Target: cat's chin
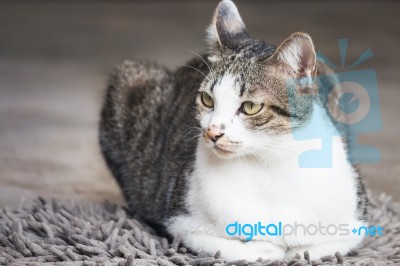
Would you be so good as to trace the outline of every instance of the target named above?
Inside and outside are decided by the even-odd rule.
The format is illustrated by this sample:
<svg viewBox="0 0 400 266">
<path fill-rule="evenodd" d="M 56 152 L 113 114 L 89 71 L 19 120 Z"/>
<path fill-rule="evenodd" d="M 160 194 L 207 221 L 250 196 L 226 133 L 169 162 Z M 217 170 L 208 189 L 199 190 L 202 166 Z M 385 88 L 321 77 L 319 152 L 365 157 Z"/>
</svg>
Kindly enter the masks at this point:
<svg viewBox="0 0 400 266">
<path fill-rule="evenodd" d="M 217 156 L 221 158 L 231 158 L 236 156 L 237 154 L 237 152 L 221 148 L 216 145 L 215 146 L 211 148 L 212 152 Z"/>
</svg>

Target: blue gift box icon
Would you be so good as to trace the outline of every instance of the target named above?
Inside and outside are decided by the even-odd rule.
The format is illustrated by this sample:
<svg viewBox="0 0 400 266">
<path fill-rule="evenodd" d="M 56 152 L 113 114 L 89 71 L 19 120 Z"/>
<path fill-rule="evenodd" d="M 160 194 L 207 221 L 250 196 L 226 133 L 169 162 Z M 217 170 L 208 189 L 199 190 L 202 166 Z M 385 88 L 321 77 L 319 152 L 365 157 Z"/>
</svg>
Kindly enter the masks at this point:
<svg viewBox="0 0 400 266">
<path fill-rule="evenodd" d="M 288 93 L 289 109 L 293 108 L 294 113 L 297 101 L 296 97 L 319 97 L 326 106 L 326 112 L 331 118 L 338 130 L 334 132 L 328 132 L 319 126 L 324 122 L 320 120 L 323 115 L 313 115 L 307 126 L 296 130 L 296 121 L 292 120 L 293 130 L 293 138 L 298 141 L 321 138 L 321 149 L 305 151 L 299 155 L 298 161 L 301 168 L 327 168 L 332 167 L 332 137 L 337 136 L 346 136 L 348 143 L 347 149 L 348 153 L 348 159 L 353 163 L 377 163 L 381 157 L 379 150 L 372 146 L 358 143 L 358 136 L 362 134 L 379 131 L 382 127 L 379 103 L 377 79 L 375 70 L 371 69 L 365 70 L 351 71 L 319 76 L 315 79 L 314 83 L 318 89 L 318 95 L 301 95 L 293 92 L 293 81 L 288 82 Z M 341 54 L 343 69 L 345 59 L 347 44 L 347 40 L 341 39 L 339 43 Z M 369 49 L 362 54 L 350 68 L 352 68 L 372 56 L 372 52 Z M 337 68 L 322 54 L 318 52 L 318 59 L 321 60 L 332 68 Z M 336 94 L 336 112 L 331 112 L 332 105 L 328 105 L 331 96 Z M 337 81 L 327 87 L 327 79 Z"/>
</svg>

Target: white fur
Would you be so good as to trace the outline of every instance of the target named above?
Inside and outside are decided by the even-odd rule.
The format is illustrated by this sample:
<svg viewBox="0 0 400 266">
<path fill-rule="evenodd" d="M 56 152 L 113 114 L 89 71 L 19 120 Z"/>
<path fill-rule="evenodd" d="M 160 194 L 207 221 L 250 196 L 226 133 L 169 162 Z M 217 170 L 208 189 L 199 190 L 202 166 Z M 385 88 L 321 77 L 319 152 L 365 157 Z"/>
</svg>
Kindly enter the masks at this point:
<svg viewBox="0 0 400 266">
<path fill-rule="evenodd" d="M 313 69 L 315 65 L 315 56 L 314 47 L 311 38 L 305 34 L 301 34 L 301 36 L 297 36 L 292 39 L 282 48 L 277 52 L 278 60 L 285 63 L 289 66 L 291 71 L 295 73 L 300 70 L 303 71 L 306 76 L 310 77 Z"/>
<path fill-rule="evenodd" d="M 284 62 L 289 65 L 292 69 L 297 70 L 300 68 L 302 51 L 302 46 L 300 42 L 295 40 L 293 42 L 286 47 L 281 51 L 279 52 L 278 59 L 283 62 Z"/>
<path fill-rule="evenodd" d="M 194 172 L 188 178 L 189 189 L 187 194 L 186 203 L 189 214 L 175 217 L 168 224 L 168 231 L 175 236 L 183 238 L 184 244 L 196 251 L 212 253 L 221 250 L 223 258 L 229 261 L 239 259 L 255 260 L 260 257 L 267 259 L 276 259 L 293 256 L 306 250 L 310 252 L 311 258 L 315 259 L 325 255 L 331 255 L 338 251 L 345 253 L 358 245 L 362 238 L 351 233 L 345 236 L 325 236 L 319 235 L 311 236 L 263 236 L 247 242 L 229 237 L 225 232 L 225 226 L 234 222 L 254 224 L 258 222 L 273 223 L 280 221 L 286 224 L 301 223 L 305 225 L 322 223 L 326 225 L 348 223 L 350 228 L 362 226 L 356 215 L 356 174 L 346 159 L 346 151 L 343 143 L 339 137 L 334 137 L 332 146 L 333 154 L 333 168 L 300 168 L 297 163 L 300 152 L 321 148 L 321 140 L 295 141 L 291 134 L 279 136 L 269 136 L 264 133 L 251 132 L 243 126 L 241 116 L 236 112 L 241 104 L 238 91 L 235 87 L 234 77 L 228 74 L 215 86 L 213 94 L 215 108 L 202 118 L 201 125 L 204 129 L 210 124 L 226 123 L 225 135 L 231 139 L 243 143 L 237 152 L 240 156 L 229 158 L 219 158 L 212 150 L 212 146 L 202 137 L 198 143 Z M 325 112 L 318 104 L 314 105 L 313 119 L 322 120 L 321 129 L 331 132 L 335 130 L 332 124 L 325 116 Z"/>
</svg>

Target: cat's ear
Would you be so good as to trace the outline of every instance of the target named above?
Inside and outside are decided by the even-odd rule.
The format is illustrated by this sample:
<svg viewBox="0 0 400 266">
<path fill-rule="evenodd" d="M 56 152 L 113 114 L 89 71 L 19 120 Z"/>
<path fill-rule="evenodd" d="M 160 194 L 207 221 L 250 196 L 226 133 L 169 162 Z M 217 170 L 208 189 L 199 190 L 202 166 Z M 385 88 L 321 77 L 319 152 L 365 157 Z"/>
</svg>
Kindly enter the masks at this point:
<svg viewBox="0 0 400 266">
<path fill-rule="evenodd" d="M 235 5 L 232 1 L 228 0 L 222 0 L 218 5 L 216 9 L 213 17 L 212 22 L 207 31 L 207 40 L 209 44 L 211 50 L 220 49 L 226 47 L 232 50 L 239 48 L 247 41 L 250 39 L 250 36 L 246 30 L 245 26 Z"/>
<path fill-rule="evenodd" d="M 281 66 L 283 70 L 296 77 L 312 77 L 315 75 L 316 63 L 316 56 L 314 46 L 311 37 L 305 33 L 298 32 L 293 34 L 284 41 L 282 43 L 277 49 L 270 59 Z"/>
</svg>

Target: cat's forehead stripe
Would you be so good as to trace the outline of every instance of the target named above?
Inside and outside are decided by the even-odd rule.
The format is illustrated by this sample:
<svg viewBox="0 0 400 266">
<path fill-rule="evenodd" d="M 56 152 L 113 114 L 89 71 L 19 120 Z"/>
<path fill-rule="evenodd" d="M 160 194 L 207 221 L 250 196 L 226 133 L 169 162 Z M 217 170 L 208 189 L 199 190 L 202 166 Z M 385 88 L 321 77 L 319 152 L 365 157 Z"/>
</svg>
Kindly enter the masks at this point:
<svg viewBox="0 0 400 266">
<path fill-rule="evenodd" d="M 214 88 L 217 84 L 217 82 L 219 86 L 220 85 L 225 76 L 225 70 L 220 74 L 219 75 L 220 77 L 215 78 L 210 87 L 210 91 L 213 92 Z"/>
<path fill-rule="evenodd" d="M 242 97 L 246 89 L 246 87 L 244 82 L 242 82 L 240 86 L 240 97 Z M 243 80 L 243 77 L 241 77 L 241 80 Z"/>
<path fill-rule="evenodd" d="M 217 79 L 214 79 L 210 87 L 210 91 L 213 92 L 215 86 L 218 81 L 220 81 L 220 78 L 215 78 Z"/>
<path fill-rule="evenodd" d="M 215 88 L 217 88 L 221 86 L 229 86 L 233 91 L 237 92 L 240 97 L 244 94 L 246 88 L 244 83 L 242 82 L 241 81 L 240 77 L 235 76 L 231 73 L 224 73 L 226 72 L 222 73 L 221 77 L 215 79 L 212 83 L 210 87 L 210 91 L 213 92 Z"/>
<path fill-rule="evenodd" d="M 244 82 L 241 86 L 240 93 L 240 97 L 242 97 L 245 91 L 245 85 Z"/>
</svg>

